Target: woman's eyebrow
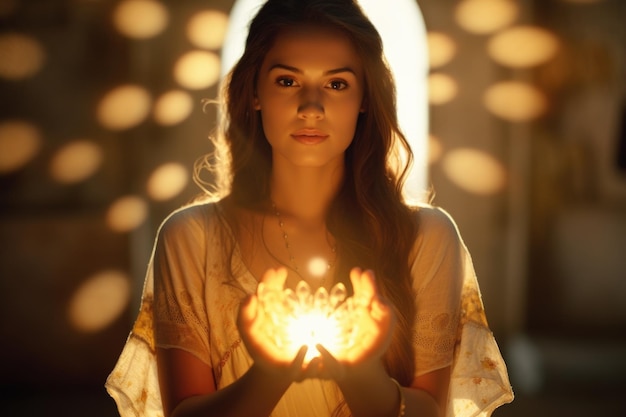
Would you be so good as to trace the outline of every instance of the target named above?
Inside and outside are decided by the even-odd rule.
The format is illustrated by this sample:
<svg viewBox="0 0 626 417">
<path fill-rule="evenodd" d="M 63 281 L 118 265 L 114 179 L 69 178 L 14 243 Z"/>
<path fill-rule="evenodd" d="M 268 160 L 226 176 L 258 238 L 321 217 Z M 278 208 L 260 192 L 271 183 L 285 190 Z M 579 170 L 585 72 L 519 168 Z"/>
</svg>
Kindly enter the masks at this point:
<svg viewBox="0 0 626 417">
<path fill-rule="evenodd" d="M 298 74 L 302 74 L 303 72 L 302 70 L 296 67 L 278 63 L 271 66 L 268 70 L 268 73 L 275 69 L 281 69 L 293 72 Z M 354 74 L 356 77 L 356 73 L 351 67 L 345 66 L 347 67 L 342 67 L 334 69 L 329 70 L 324 72 L 324 75 L 334 75 L 340 73 L 348 72 Z"/>
</svg>

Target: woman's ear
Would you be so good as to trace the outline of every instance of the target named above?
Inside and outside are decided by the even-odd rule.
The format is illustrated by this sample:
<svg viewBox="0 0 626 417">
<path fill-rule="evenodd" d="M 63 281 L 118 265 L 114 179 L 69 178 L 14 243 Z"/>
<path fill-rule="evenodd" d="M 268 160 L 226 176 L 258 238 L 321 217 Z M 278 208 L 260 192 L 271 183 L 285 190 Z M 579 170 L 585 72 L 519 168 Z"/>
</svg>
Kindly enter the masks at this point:
<svg viewBox="0 0 626 417">
<path fill-rule="evenodd" d="M 260 103 L 258 97 L 255 96 L 254 100 L 253 104 L 254 102 L 254 109 L 257 110 L 261 110 L 261 108 Z"/>
<path fill-rule="evenodd" d="M 365 113 L 367 108 L 368 103 L 366 99 L 365 98 L 362 102 L 362 104 L 359 110 L 360 113 Z"/>
</svg>

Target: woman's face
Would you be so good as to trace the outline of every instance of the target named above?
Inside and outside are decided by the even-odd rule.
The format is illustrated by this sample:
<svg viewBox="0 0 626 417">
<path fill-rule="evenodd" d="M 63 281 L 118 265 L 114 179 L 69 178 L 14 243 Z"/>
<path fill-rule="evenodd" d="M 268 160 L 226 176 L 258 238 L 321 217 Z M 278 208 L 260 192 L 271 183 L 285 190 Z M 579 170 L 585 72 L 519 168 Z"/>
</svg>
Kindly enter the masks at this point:
<svg viewBox="0 0 626 417">
<path fill-rule="evenodd" d="M 350 41 L 339 32 L 322 28 L 307 26 L 288 30 L 280 34 L 264 59 L 258 75 L 255 108 L 260 111 L 265 135 L 271 146 L 275 163 L 284 162 L 298 166 L 320 167 L 330 164 L 343 164 L 343 154 L 353 139 L 359 114 L 362 110 L 364 93 L 364 79 L 362 63 Z"/>
</svg>

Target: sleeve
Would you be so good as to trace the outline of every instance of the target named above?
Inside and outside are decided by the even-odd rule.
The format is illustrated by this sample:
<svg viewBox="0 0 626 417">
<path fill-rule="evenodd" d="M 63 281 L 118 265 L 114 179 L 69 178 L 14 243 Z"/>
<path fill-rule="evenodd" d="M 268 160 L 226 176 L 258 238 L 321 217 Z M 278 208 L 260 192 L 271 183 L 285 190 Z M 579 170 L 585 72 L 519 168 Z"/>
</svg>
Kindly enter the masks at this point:
<svg viewBox="0 0 626 417">
<path fill-rule="evenodd" d="M 182 349 L 194 355 L 204 362 L 210 365 L 209 326 L 204 296 L 206 263 L 206 230 L 200 214 L 197 207 L 175 213 L 161 227 L 154 254 L 154 323 L 156 347 Z"/>
<path fill-rule="evenodd" d="M 462 245 L 455 225 L 449 216 L 442 210 L 428 207 L 419 210 L 419 232 L 416 244 L 414 259 L 411 270 L 416 298 L 416 325 L 414 336 L 416 376 L 452 365 L 456 336 L 460 314 L 460 303 L 462 287 Z"/>
<path fill-rule="evenodd" d="M 202 292 L 196 292 L 197 288 L 201 287 L 203 258 L 202 231 L 201 223 L 188 212 L 179 211 L 175 213 L 163 223 L 148 266 L 143 289 L 140 311 L 113 371 L 109 375 L 105 384 L 107 391 L 115 401 L 121 417 L 163 417 L 155 350 L 157 346 L 178 346 L 201 356 L 200 347 L 204 348 L 208 346 L 208 326 L 202 326 L 207 317 L 200 314 L 202 310 L 201 304 L 196 298 L 201 297 Z M 185 336 L 176 335 L 175 330 L 180 330 Z M 184 319 L 188 320 L 188 330 Z M 160 301 L 156 302 L 155 293 Z"/>
<path fill-rule="evenodd" d="M 417 297 L 416 342 L 416 376 L 451 365 L 451 373 L 447 417 L 489 417 L 498 406 L 513 401 L 513 395 L 504 361 L 486 318 L 479 288 L 471 258 L 451 217 L 441 209 L 427 208 L 421 211 L 420 236 L 417 243 L 417 252 L 412 270 Z"/>
</svg>

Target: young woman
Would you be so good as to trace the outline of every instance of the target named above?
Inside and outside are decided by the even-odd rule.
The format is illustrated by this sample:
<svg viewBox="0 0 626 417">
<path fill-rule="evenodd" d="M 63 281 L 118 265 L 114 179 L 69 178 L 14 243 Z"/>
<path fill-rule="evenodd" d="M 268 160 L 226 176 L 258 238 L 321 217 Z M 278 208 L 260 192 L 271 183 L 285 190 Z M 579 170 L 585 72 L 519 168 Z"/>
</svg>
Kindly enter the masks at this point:
<svg viewBox="0 0 626 417">
<path fill-rule="evenodd" d="M 147 277 L 140 314 L 107 387 L 123 416 L 137 416 L 394 416 L 488 415 L 498 406 L 513 399 L 505 367 L 486 322 L 471 262 L 453 221 L 444 211 L 429 206 L 408 207 L 401 196 L 404 170 L 389 162 L 400 146 L 410 151 L 397 123 L 394 84 L 384 60 L 380 36 L 353 0 L 268 0 L 252 21 L 245 51 L 226 84 L 224 132 L 216 142 L 214 189 L 207 201 L 181 209 L 170 216 L 161 227 Z M 350 354 L 336 357 L 320 345 L 313 360 L 305 361 L 306 348 L 287 359 L 261 329 L 263 310 L 256 293 L 259 282 L 272 288 L 294 287 L 303 279 L 314 290 L 341 282 L 364 303 L 363 332 L 356 335 L 359 345 Z M 310 270 L 306 264 L 313 258 L 323 267 Z"/>
</svg>

